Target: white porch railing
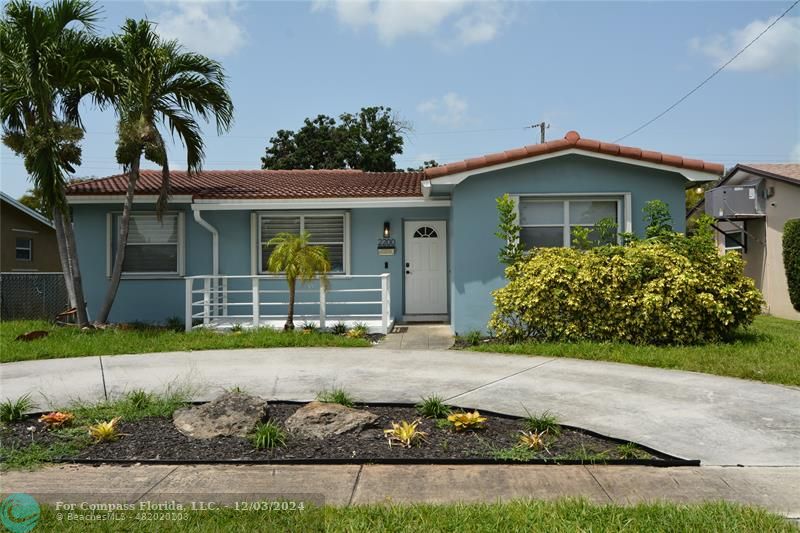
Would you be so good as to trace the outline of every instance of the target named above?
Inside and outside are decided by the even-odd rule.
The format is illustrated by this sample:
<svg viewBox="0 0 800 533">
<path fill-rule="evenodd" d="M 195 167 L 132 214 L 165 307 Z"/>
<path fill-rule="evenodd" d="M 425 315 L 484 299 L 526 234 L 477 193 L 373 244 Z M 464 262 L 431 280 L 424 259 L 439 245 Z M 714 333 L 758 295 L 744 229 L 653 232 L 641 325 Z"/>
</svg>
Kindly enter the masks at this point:
<svg viewBox="0 0 800 533">
<path fill-rule="evenodd" d="M 248 324 L 255 328 L 261 325 L 282 325 L 286 318 L 288 309 L 288 289 L 285 278 L 279 275 L 233 276 L 219 275 L 203 275 L 185 277 L 185 331 L 190 331 L 194 325 L 224 327 L 236 324 Z M 298 326 L 304 322 L 314 323 L 321 328 L 327 328 L 335 322 L 353 323 L 358 322 L 366 323 L 374 332 L 387 333 L 392 326 L 390 286 L 390 273 L 377 275 L 329 276 L 327 291 L 318 279 L 306 284 L 297 284 L 294 317 L 298 322 Z"/>
</svg>

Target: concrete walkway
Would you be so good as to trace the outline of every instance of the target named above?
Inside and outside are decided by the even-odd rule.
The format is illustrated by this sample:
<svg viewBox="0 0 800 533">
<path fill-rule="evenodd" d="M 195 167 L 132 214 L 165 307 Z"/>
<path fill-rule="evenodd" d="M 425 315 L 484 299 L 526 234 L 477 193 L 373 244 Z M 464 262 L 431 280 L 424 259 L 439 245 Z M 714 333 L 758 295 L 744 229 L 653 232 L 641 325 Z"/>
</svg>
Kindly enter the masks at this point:
<svg viewBox="0 0 800 533">
<path fill-rule="evenodd" d="M 396 325 L 391 333 L 385 336 L 375 348 L 381 349 L 402 350 L 446 350 L 453 346 L 454 339 L 449 325 L 437 324 L 409 324 L 405 325 Z"/>
<path fill-rule="evenodd" d="M 30 392 L 42 409 L 67 403 L 76 397 L 91 400 L 103 398 L 104 383 L 111 396 L 139 387 L 156 391 L 182 384 L 192 384 L 196 400 L 209 400 L 226 388 L 238 386 L 269 399 L 310 400 L 322 389 L 340 385 L 365 402 L 385 401 L 416 402 L 422 396 L 436 393 L 457 406 L 471 407 L 517 415 L 548 410 L 560 415 L 561 422 L 643 444 L 681 458 L 700 459 L 704 465 L 800 466 L 800 389 L 704 374 L 582 360 L 489 354 L 461 351 L 294 348 L 187 352 L 28 361 L 0 365 L 2 397 L 15 398 Z"/>
<path fill-rule="evenodd" d="M 582 466 L 500 465 L 449 466 L 445 465 L 335 465 L 294 466 L 245 465 L 241 466 L 217 465 L 91 466 L 63 465 L 30 472 L 11 471 L 0 474 L 4 492 L 21 492 L 34 495 L 40 503 L 73 502 L 132 503 L 142 501 L 210 502 L 229 503 L 279 498 L 339 506 L 381 503 L 418 503 L 489 502 L 522 499 L 552 500 L 567 497 L 582 497 L 596 504 L 612 503 L 626 505 L 652 501 L 687 503 L 722 500 L 760 506 L 795 520 L 800 518 L 800 468 L 734 467 L 665 468 L 591 465 Z"/>
</svg>

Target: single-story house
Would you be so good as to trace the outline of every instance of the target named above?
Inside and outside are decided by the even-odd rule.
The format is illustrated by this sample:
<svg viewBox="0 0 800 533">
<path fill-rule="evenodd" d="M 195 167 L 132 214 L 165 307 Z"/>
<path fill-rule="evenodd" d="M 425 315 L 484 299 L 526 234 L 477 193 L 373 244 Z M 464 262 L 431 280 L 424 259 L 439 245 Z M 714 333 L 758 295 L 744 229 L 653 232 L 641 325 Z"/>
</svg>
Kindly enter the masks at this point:
<svg viewBox="0 0 800 533">
<path fill-rule="evenodd" d="M 706 192 L 704 202 L 706 213 L 717 219 L 717 242 L 722 252 L 735 251 L 741 253 L 745 261 L 745 274 L 754 279 L 758 288 L 762 291 L 766 302 L 766 312 L 779 317 L 800 320 L 800 313 L 793 308 L 789 298 L 788 285 L 783 260 L 783 227 L 789 219 L 800 218 L 800 163 L 767 164 L 754 163 L 750 164 L 738 164 L 729 171 L 716 187 Z"/>
<path fill-rule="evenodd" d="M 17 272 L 21 273 L 44 272 L 61 272 L 61 267 L 55 231 L 53 224 L 49 219 L 18 201 L 4 192 L 0 192 L 0 272 Z"/>
<path fill-rule="evenodd" d="M 647 201 L 659 198 L 669 205 L 677 230 L 683 230 L 685 188 L 720 178 L 723 165 L 582 138 L 573 130 L 560 139 L 415 172 L 365 172 L 350 170 L 207 170 L 195 176 L 173 171 L 170 209 L 160 221 L 153 212 L 161 172 L 144 170 L 138 183 L 123 278 L 111 316 L 114 321 L 163 321 L 170 317 L 191 317 L 187 324 L 282 324 L 286 309 L 285 281 L 267 274 L 268 242 L 277 232 L 308 230 L 314 242 L 327 246 L 333 268 L 327 293 L 313 283 L 304 287 L 299 299 L 299 322 L 363 321 L 378 331 L 386 331 L 394 321 L 444 321 L 456 332 L 485 329 L 493 307 L 491 291 L 504 285 L 503 266 L 498 261 L 496 198 L 508 193 L 516 199 L 524 244 L 542 246 L 570 246 L 570 227 L 591 226 L 602 218 L 613 217 L 621 230 L 644 234 L 641 210 Z M 101 305 L 112 263 L 118 221 L 127 182 L 125 174 L 71 185 L 67 194 L 73 209 L 80 258 L 90 315 Z"/>
</svg>

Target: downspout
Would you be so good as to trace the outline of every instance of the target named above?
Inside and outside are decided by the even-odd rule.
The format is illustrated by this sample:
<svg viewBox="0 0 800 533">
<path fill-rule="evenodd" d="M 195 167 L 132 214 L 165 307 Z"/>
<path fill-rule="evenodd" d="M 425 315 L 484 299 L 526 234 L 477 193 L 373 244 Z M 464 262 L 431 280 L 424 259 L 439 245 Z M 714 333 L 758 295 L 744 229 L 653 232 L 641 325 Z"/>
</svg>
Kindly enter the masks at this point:
<svg viewBox="0 0 800 533">
<path fill-rule="evenodd" d="M 202 217 L 197 205 L 192 204 L 192 208 L 194 221 L 211 233 L 212 239 L 212 275 L 213 289 L 211 295 L 211 315 L 214 316 L 219 311 L 218 304 L 218 296 L 221 289 L 224 293 L 222 296 L 223 314 L 227 314 L 227 288 L 224 284 L 222 288 L 219 285 L 220 281 L 217 277 L 219 274 L 219 235 L 218 230 Z"/>
<path fill-rule="evenodd" d="M 219 275 L 219 234 L 217 229 L 204 219 L 202 217 L 197 205 L 192 205 L 192 208 L 194 219 L 197 223 L 211 233 L 212 239 L 212 274 L 215 276 Z"/>
</svg>

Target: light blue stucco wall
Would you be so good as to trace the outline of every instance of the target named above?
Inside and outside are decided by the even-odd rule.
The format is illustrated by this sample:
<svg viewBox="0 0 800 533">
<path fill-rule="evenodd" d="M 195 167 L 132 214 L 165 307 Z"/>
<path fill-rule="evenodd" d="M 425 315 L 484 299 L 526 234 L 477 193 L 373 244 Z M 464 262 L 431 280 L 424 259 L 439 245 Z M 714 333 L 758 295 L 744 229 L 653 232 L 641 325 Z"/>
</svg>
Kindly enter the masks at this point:
<svg viewBox="0 0 800 533">
<path fill-rule="evenodd" d="M 392 316 L 399 318 L 403 312 L 403 225 L 405 220 L 449 220 L 449 207 L 419 208 L 362 208 L 350 210 L 350 273 L 354 275 L 371 275 L 390 272 Z M 122 279 L 110 317 L 112 321 L 162 322 L 171 317 L 184 318 L 185 284 L 181 278 L 158 279 Z M 121 211 L 119 205 L 73 205 L 79 254 L 90 316 L 95 316 L 107 291 L 106 262 L 106 213 Z M 220 275 L 249 275 L 251 271 L 250 211 L 204 211 L 202 217 L 219 231 Z M 190 208 L 185 205 L 173 205 L 169 210 L 185 212 L 185 266 L 187 276 L 209 274 L 212 270 L 212 240 L 209 232 L 195 222 Z M 361 314 L 380 313 L 376 305 L 336 305 L 335 301 L 372 301 L 381 299 L 378 293 L 347 293 L 328 296 L 328 315 L 352 313 Z M 377 256 L 377 243 L 382 234 L 385 220 L 390 222 L 392 237 L 396 239 L 397 249 L 395 256 Z M 379 287 L 379 280 L 354 280 L 346 281 L 334 280 L 335 286 L 341 288 Z M 230 281 L 230 290 L 247 289 L 249 280 Z M 298 294 L 298 302 L 316 300 L 317 295 L 313 293 Z M 250 314 L 251 308 L 231 306 L 231 314 Z M 285 309 L 275 306 L 264 306 L 262 313 L 283 313 Z M 284 283 L 278 281 L 265 283 L 262 288 L 283 288 Z M 248 296 L 231 295 L 230 302 L 244 301 Z M 136 210 L 152 210 L 154 206 L 135 204 Z M 276 301 L 277 296 L 263 295 L 262 302 Z M 314 291 L 318 285 L 310 284 L 300 289 Z M 299 306 L 298 313 L 302 313 L 304 306 Z"/>
<path fill-rule="evenodd" d="M 451 236 L 452 257 L 451 266 L 451 321 L 454 331 L 461 333 L 471 330 L 485 331 L 487 322 L 492 310 L 491 291 L 504 285 L 503 266 L 497 261 L 497 254 L 501 243 L 494 234 L 497 224 L 496 198 L 506 193 L 582 193 L 631 192 L 633 232 L 641 235 L 645 228 L 641 211 L 647 201 L 659 198 L 669 205 L 676 230 L 684 231 L 684 179 L 680 174 L 574 155 L 568 155 L 470 177 L 456 186 L 452 194 L 451 223 L 452 227 Z"/>
<path fill-rule="evenodd" d="M 680 174 L 575 155 L 568 155 L 466 178 L 452 190 L 451 207 L 399 208 L 359 208 L 350 210 L 351 275 L 391 273 L 392 317 L 401 318 L 404 309 L 403 225 L 406 220 L 446 220 L 448 228 L 449 308 L 453 330 L 460 333 L 473 329 L 484 330 L 492 310 L 491 291 L 503 285 L 503 268 L 496 258 L 500 243 L 494 234 L 497 224 L 496 197 L 506 194 L 631 192 L 633 231 L 641 235 L 644 229 L 641 210 L 647 201 L 659 198 L 669 204 L 676 230 L 684 230 L 684 179 Z M 123 279 L 110 320 L 160 322 L 174 316 L 183 319 L 185 286 L 183 279 Z M 106 212 L 121 210 L 121 205 L 77 205 L 73 207 L 80 260 L 90 315 L 95 316 L 104 296 L 107 285 L 105 261 L 106 253 Z M 204 211 L 203 216 L 220 234 L 220 273 L 224 275 L 249 275 L 251 262 L 250 211 Z M 211 274 L 211 234 L 195 222 L 188 205 L 175 205 L 172 209 L 185 211 L 185 259 L 187 275 Z M 391 224 L 392 237 L 396 239 L 397 251 L 395 256 L 377 256 L 377 245 L 385 220 Z M 377 308 L 330 304 L 329 314 L 352 312 L 375 313 Z M 380 299 L 374 294 L 344 293 L 352 300 Z M 282 313 L 285 309 L 267 306 L 261 312 Z M 299 294 L 298 301 L 315 299 L 316 294 Z M 152 206 L 136 204 L 136 209 L 152 210 Z M 338 286 L 358 287 L 354 280 Z M 247 316 L 251 309 L 239 308 L 235 310 Z"/>
</svg>

